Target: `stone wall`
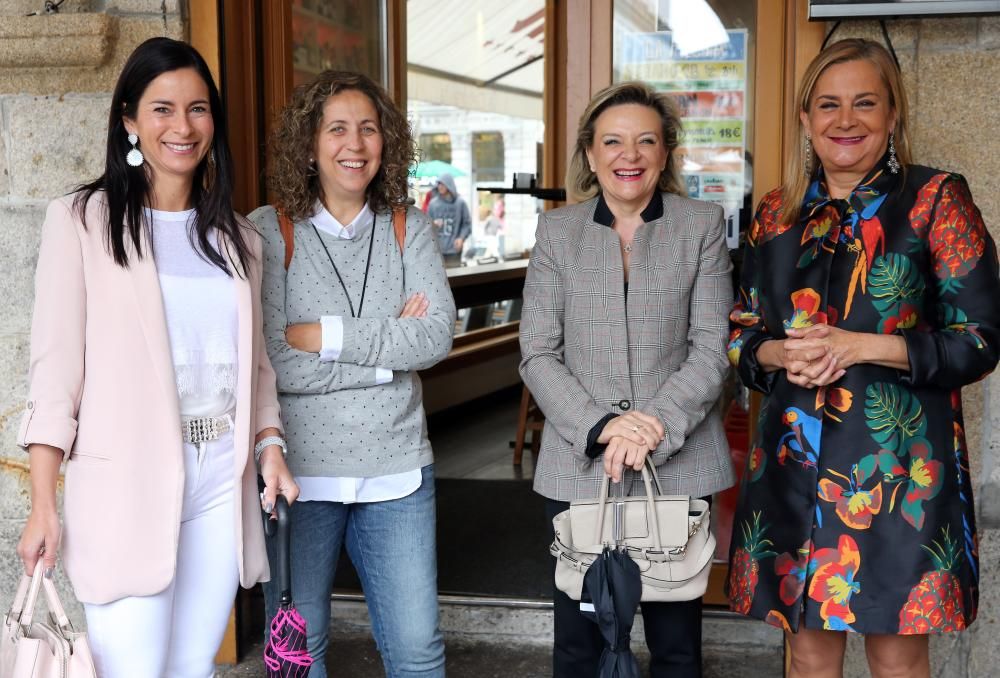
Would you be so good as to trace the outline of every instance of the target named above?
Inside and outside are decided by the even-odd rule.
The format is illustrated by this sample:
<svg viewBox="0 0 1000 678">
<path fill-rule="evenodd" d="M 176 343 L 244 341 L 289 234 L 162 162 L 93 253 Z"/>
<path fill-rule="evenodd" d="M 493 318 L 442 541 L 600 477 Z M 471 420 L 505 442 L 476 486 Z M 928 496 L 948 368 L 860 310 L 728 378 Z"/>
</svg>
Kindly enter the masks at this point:
<svg viewBox="0 0 1000 678">
<path fill-rule="evenodd" d="M 0 605 L 5 610 L 21 569 L 14 550 L 30 504 L 26 456 L 14 443 L 25 396 L 33 280 L 41 224 L 48 201 L 99 175 L 104 157 L 108 106 L 117 75 L 133 48 L 147 38 L 163 35 L 182 39 L 186 32 L 186 3 L 181 0 L 65 0 L 58 15 L 24 16 L 43 8 L 45 0 L 3 0 L 0 4 L 0 274 L 0 313 L 6 320 L 0 329 Z M 80 620 L 80 609 L 74 605 L 70 615 Z M 67 590 L 65 577 L 57 575 L 61 587 Z"/>
<path fill-rule="evenodd" d="M 904 75 L 911 112 L 912 138 L 917 163 L 959 172 L 967 177 L 974 197 L 995 239 L 1000 239 L 1000 137 L 996 130 L 1000 119 L 996 91 L 1000 81 L 1000 17 L 977 18 L 920 19 L 887 21 L 887 27 Z M 932 639 L 933 676 L 944 678 L 978 678 L 997 674 L 996 665 L 1000 655 L 1000 634 L 996 633 L 1000 616 L 1000 375 L 996 375 L 964 390 L 963 397 L 979 516 L 981 575 L 981 602 L 978 621 L 968 633 Z M 863 37 L 883 41 L 881 30 L 876 22 L 843 22 L 832 38 Z M 845 676 L 868 676 L 860 640 L 853 637 Z"/>
</svg>

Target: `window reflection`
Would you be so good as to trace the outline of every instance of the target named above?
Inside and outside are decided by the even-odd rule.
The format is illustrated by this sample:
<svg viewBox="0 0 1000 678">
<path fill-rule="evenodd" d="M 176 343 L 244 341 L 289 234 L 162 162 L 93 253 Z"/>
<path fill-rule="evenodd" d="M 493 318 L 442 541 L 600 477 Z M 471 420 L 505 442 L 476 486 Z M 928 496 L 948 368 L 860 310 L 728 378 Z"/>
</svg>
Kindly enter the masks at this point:
<svg viewBox="0 0 1000 678">
<path fill-rule="evenodd" d="M 450 135 L 446 133 L 419 134 L 420 161 L 425 162 L 436 160 L 451 163 L 452 157 L 452 147 Z"/>
<path fill-rule="evenodd" d="M 479 188 L 511 186 L 514 172 L 541 174 L 540 149 L 544 134 L 542 98 L 544 71 L 545 0 L 470 0 L 448 4 L 445 18 L 440 0 L 407 0 L 407 73 L 408 113 L 421 144 L 421 164 L 439 159 L 452 165 L 459 194 L 467 201 L 473 221 L 472 235 L 464 245 L 461 263 L 468 265 L 522 257 L 533 246 L 540 201 L 525 195 L 508 195 L 502 199 Z M 435 182 L 434 176 L 415 176 L 411 185 L 413 197 L 421 203 Z"/>
<path fill-rule="evenodd" d="M 383 3 L 376 0 L 292 0 L 293 80 L 296 86 L 308 82 L 322 71 L 330 69 L 347 70 L 364 73 L 378 82 L 382 81 L 382 53 L 381 16 Z"/>
</svg>

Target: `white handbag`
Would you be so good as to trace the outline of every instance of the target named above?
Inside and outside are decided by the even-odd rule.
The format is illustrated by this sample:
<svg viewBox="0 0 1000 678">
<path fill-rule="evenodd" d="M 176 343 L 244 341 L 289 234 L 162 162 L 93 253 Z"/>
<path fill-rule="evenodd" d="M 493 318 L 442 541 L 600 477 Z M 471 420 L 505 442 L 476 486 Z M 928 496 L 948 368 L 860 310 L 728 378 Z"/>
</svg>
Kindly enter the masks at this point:
<svg viewBox="0 0 1000 678">
<path fill-rule="evenodd" d="M 97 675 L 86 634 L 74 630 L 65 612 L 53 583 L 43 576 L 43 567 L 40 559 L 32 577 L 22 576 L 11 607 L 4 619 L 3 627 L 0 631 L 0 678 L 96 678 Z M 44 589 L 49 613 L 45 621 L 33 620 L 39 589 Z"/>
<path fill-rule="evenodd" d="M 556 559 L 555 586 L 575 600 L 581 599 L 585 573 L 606 546 L 622 548 L 639 566 L 642 586 L 641 601 L 662 602 L 693 600 L 703 595 L 707 587 L 716 541 L 710 529 L 710 512 L 708 501 L 679 495 L 663 495 L 649 459 L 642 472 L 646 496 L 608 497 L 609 478 L 603 483 L 598 500 L 573 500 L 569 509 L 553 518 L 555 537 L 549 551 Z"/>
</svg>

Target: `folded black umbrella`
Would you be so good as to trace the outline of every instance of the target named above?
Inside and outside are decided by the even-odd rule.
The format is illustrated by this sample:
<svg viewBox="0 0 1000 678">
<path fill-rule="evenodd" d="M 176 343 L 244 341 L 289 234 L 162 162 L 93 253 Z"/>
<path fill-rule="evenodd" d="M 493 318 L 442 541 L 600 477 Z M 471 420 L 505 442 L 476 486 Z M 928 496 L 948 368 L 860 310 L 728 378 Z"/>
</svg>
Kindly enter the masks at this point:
<svg viewBox="0 0 1000 678">
<path fill-rule="evenodd" d="M 640 674 L 637 661 L 630 648 L 630 636 L 642 589 L 639 566 L 625 552 L 607 546 L 589 568 L 584 578 L 584 589 L 589 596 L 595 611 L 587 615 L 598 624 L 605 644 L 599 667 L 598 678 L 639 678 Z"/>
</svg>

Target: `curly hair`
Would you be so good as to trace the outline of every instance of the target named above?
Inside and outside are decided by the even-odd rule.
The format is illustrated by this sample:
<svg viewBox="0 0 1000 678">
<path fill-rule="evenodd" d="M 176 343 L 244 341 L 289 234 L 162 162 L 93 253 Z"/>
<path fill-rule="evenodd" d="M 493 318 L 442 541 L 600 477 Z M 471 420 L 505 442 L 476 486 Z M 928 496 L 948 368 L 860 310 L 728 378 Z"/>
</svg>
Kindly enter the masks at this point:
<svg viewBox="0 0 1000 678">
<path fill-rule="evenodd" d="M 283 212 L 294 220 L 308 217 L 321 193 L 319 177 L 307 160 L 312 156 L 325 102 L 331 97 L 347 90 L 355 90 L 369 97 L 377 111 L 383 142 L 380 167 L 368 187 L 366 199 L 374 212 L 384 212 L 407 202 L 407 177 L 416 158 L 416 148 L 407 118 L 383 88 L 366 75 L 350 72 L 329 70 L 320 74 L 311 82 L 296 88 L 289 103 L 282 111 L 278 125 L 271 138 L 271 160 L 268 176 L 268 184 Z"/>
<path fill-rule="evenodd" d="M 593 97 L 580 118 L 576 143 L 570 161 L 566 177 L 567 189 L 572 199 L 582 201 L 593 197 L 601 191 L 595 172 L 590 169 L 586 153 L 594 143 L 596 121 L 605 110 L 617 105 L 634 104 L 647 107 L 655 111 L 660 119 L 662 141 L 668 153 L 668 161 L 658 180 L 658 189 L 663 192 L 673 193 L 682 196 L 686 196 L 686 186 L 681 177 L 679 160 L 675 152 L 682 130 L 680 114 L 674 100 L 667 94 L 653 90 L 649 85 L 641 82 L 624 82 L 609 87 L 599 92 Z"/>
</svg>

